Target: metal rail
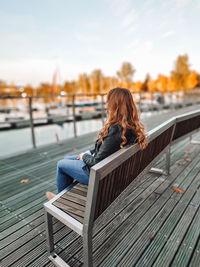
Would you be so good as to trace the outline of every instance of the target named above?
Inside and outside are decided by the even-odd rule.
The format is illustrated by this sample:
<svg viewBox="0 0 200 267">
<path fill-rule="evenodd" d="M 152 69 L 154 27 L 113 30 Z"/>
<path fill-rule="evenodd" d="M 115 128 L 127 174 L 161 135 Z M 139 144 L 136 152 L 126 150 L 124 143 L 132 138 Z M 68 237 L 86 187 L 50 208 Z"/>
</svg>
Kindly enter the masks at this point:
<svg viewBox="0 0 200 267">
<path fill-rule="evenodd" d="M 29 120 L 15 121 L 11 121 L 7 123 L 9 123 L 14 124 L 18 122 L 28 123 L 29 122 L 31 132 L 31 136 L 33 148 L 36 148 L 36 141 L 34 127 L 34 121 L 38 121 L 46 118 L 34 118 L 33 113 L 32 104 L 34 99 L 48 99 L 46 98 L 54 99 L 58 97 L 61 98 L 71 98 L 72 108 L 72 117 L 73 125 L 74 137 L 77 137 L 77 132 L 76 105 L 76 101 L 77 97 L 83 97 L 87 96 L 90 97 L 94 97 L 99 96 L 100 98 L 101 112 L 102 126 L 104 125 L 105 121 L 106 114 L 105 109 L 105 96 L 108 94 L 104 93 L 99 94 L 93 93 L 89 93 L 85 94 L 74 94 L 58 95 L 60 94 L 52 95 L 28 96 L 22 97 L 23 96 L 4 95 L 0 95 L 0 100 L 13 99 L 24 99 L 28 100 Z M 144 108 L 142 106 L 142 98 L 143 92 L 139 92 L 139 96 L 138 107 L 139 111 L 142 112 Z M 168 108 L 173 110 L 177 108 L 178 103 L 172 103 L 172 101 L 168 104 Z M 166 104 L 162 103 L 160 103 L 160 105 L 158 109 L 159 110 L 167 108 Z M 186 101 L 186 97 L 184 95 L 182 106 L 183 106 L 187 105 Z M 153 100 L 151 100 L 151 105 L 150 105 L 152 112 L 155 108 L 153 102 Z M 200 97 L 199 100 L 196 96 L 194 104 L 196 104 L 200 103 Z M 49 119 L 55 118 L 57 117 L 46 117 L 47 121 Z M 134 97 L 135 92 L 130 91 L 133 95 Z M 154 93 L 154 92 L 151 92 L 151 99 Z M 67 121 L 67 117 L 66 115 L 66 119 Z M 199 92 L 194 92 L 197 93 Z M 191 104 L 193 103 L 188 103 Z"/>
</svg>

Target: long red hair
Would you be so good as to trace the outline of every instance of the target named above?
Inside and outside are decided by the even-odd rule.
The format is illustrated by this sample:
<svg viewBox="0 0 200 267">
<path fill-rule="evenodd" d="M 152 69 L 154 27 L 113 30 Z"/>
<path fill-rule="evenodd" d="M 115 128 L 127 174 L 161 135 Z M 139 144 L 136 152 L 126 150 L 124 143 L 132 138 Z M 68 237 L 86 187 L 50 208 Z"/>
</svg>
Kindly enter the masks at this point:
<svg viewBox="0 0 200 267">
<path fill-rule="evenodd" d="M 110 90 L 107 96 L 107 109 L 108 119 L 105 125 L 99 133 L 99 137 L 103 143 L 103 139 L 108 135 L 108 130 L 109 126 L 118 124 L 122 126 L 123 129 L 121 137 L 122 137 L 123 141 L 120 145 L 121 149 L 126 144 L 127 140 L 125 135 L 127 128 L 131 128 L 137 136 L 137 141 L 140 146 L 142 150 L 147 147 L 147 135 L 145 131 L 144 125 L 142 123 L 139 118 L 138 111 L 133 99 L 131 92 L 127 89 L 123 88 L 115 88 Z"/>
</svg>

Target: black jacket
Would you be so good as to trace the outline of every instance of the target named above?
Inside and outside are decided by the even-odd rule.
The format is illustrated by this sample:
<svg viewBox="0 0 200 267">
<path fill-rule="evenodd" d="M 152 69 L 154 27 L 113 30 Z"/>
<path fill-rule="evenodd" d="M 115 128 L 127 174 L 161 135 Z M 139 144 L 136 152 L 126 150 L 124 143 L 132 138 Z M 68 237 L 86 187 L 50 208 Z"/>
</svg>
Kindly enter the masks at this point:
<svg viewBox="0 0 200 267">
<path fill-rule="evenodd" d="M 83 169 L 89 176 L 90 168 L 91 167 L 107 157 L 113 153 L 120 149 L 120 144 L 124 141 L 121 137 L 122 131 L 123 129 L 121 125 L 111 125 L 108 130 L 108 134 L 104 139 L 103 144 L 99 138 L 96 142 L 95 147 L 91 152 L 93 155 L 88 154 L 84 154 L 82 158 L 82 159 L 86 164 L 87 165 L 83 167 Z M 124 145 L 126 146 L 135 143 L 137 138 L 136 134 L 134 133 L 132 129 L 128 128 L 125 134 L 127 141 L 128 142 Z"/>
</svg>

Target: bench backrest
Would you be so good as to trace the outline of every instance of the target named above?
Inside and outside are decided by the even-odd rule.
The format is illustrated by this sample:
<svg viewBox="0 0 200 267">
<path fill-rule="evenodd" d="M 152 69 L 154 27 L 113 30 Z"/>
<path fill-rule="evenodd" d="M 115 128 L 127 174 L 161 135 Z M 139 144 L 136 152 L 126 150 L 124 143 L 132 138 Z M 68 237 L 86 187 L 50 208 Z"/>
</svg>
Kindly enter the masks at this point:
<svg viewBox="0 0 200 267">
<path fill-rule="evenodd" d="M 90 210 L 86 205 L 85 222 L 91 215 L 91 221 L 97 219 L 102 213 L 124 190 L 137 176 L 142 174 L 154 161 L 165 149 L 170 143 L 172 137 L 174 126 L 174 119 L 171 119 L 148 133 L 148 145 L 146 149 L 141 150 L 138 144 L 133 145 L 119 150 L 91 168 L 91 172 L 89 182 L 87 201 L 90 206 Z"/>
<path fill-rule="evenodd" d="M 104 212 L 107 208 L 125 189 L 135 178 L 141 175 L 151 167 L 157 159 L 166 149 L 171 142 L 180 138 L 180 137 L 192 132 L 196 129 L 200 128 L 200 111 L 196 111 L 172 118 L 159 126 L 148 132 L 149 137 L 148 140 L 148 145 L 146 149 L 142 151 L 137 143 L 127 148 L 121 149 L 100 162 L 91 168 L 88 191 L 86 209 L 84 220 L 84 224 L 87 227 Z"/>
<path fill-rule="evenodd" d="M 181 115 L 176 117 L 176 125 L 172 141 L 173 143 L 180 140 L 182 137 L 186 137 L 186 135 L 190 134 L 196 130 L 198 130 L 200 127 L 200 111 L 196 111 L 194 112 L 189 112 L 191 113 Z"/>
</svg>

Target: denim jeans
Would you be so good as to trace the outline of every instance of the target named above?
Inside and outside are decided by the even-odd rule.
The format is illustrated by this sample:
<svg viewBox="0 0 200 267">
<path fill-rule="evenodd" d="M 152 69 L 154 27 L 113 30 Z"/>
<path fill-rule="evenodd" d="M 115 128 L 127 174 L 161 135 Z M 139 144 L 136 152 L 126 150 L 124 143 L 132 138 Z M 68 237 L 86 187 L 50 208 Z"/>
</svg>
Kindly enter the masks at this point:
<svg viewBox="0 0 200 267">
<path fill-rule="evenodd" d="M 58 160 L 57 169 L 57 173 L 56 177 L 58 193 L 59 193 L 67 187 L 73 182 L 73 178 L 74 179 L 78 181 L 83 184 L 85 184 L 87 185 L 89 181 L 89 177 L 82 168 L 82 167 L 86 165 L 82 160 L 78 160 L 78 155 L 73 155 L 75 156 L 67 156 L 63 159 L 59 161 Z"/>
</svg>

